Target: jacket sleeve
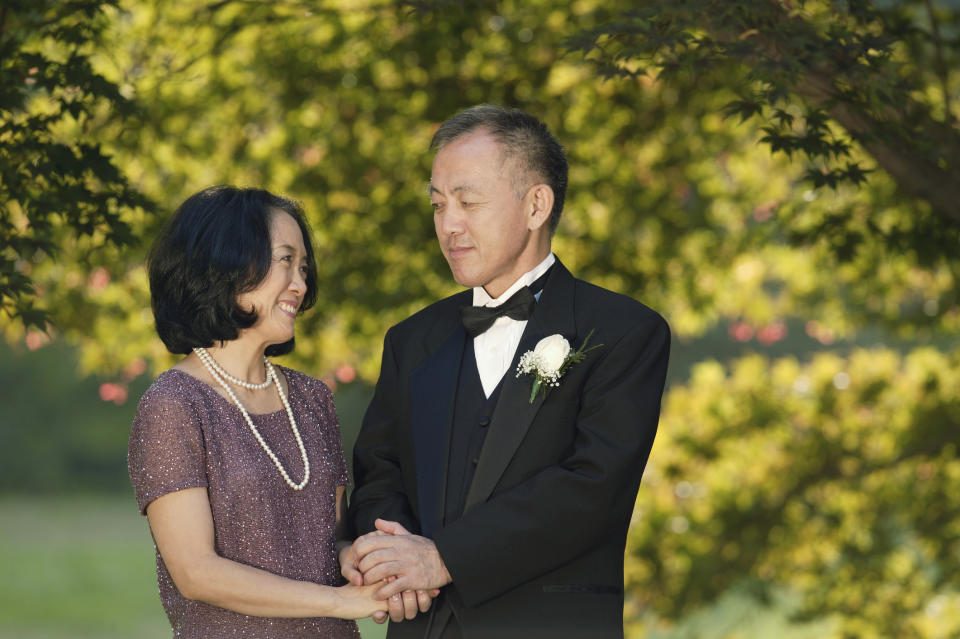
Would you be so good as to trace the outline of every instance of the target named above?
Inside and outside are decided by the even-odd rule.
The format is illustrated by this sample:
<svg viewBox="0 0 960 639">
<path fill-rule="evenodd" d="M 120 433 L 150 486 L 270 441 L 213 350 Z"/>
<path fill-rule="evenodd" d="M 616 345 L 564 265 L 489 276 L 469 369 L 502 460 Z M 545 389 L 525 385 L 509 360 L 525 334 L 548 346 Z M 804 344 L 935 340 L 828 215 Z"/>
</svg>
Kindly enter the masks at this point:
<svg viewBox="0 0 960 639">
<path fill-rule="evenodd" d="M 434 540 L 465 605 L 474 606 L 558 567 L 590 549 L 628 525 L 640 480 L 655 436 L 668 361 L 670 334 L 665 320 L 654 314 L 632 329 L 606 351 L 591 370 L 583 388 L 574 441 L 568 456 L 555 465 L 543 469 L 520 483 L 491 496 L 487 501 L 476 505 L 457 520 L 436 531 Z"/>
<path fill-rule="evenodd" d="M 412 532 L 419 533 L 419 525 L 404 490 L 397 445 L 398 416 L 400 415 L 397 361 L 392 346 L 391 331 L 387 332 L 384 342 L 380 376 L 375 388 L 374 396 L 365 414 L 360 432 L 354 447 L 354 476 L 356 488 L 351 495 L 348 516 L 354 536 L 358 536 L 373 531 L 375 518 L 381 518 L 398 522 Z"/>
</svg>

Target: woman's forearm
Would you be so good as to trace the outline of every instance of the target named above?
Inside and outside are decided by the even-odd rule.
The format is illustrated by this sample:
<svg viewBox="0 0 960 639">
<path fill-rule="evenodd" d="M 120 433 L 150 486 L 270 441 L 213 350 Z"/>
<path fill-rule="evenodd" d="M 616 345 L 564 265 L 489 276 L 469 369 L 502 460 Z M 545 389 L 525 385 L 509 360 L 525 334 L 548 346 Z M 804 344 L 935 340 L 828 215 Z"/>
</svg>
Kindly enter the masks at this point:
<svg viewBox="0 0 960 639">
<path fill-rule="evenodd" d="M 250 615 L 272 617 L 337 617 L 350 618 L 366 616 L 355 603 L 351 611 L 340 588 L 291 579 L 214 555 L 180 569 L 173 582 L 184 597 Z"/>
<path fill-rule="evenodd" d="M 214 531 L 206 488 L 189 488 L 159 497 L 147 507 L 147 515 L 160 554 L 177 588 L 184 597 L 250 615 L 276 617 L 324 617 L 361 618 L 387 608 L 385 602 L 374 599 L 377 585 L 333 587 L 284 577 L 218 555 L 214 548 Z"/>
</svg>

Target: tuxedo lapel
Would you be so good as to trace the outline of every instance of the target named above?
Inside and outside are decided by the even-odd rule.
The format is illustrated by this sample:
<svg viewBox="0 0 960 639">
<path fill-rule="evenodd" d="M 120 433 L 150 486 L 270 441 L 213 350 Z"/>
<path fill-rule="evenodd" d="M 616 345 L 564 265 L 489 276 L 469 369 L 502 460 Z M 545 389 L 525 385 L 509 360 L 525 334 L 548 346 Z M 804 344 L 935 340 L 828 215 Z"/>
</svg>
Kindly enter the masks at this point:
<svg viewBox="0 0 960 639">
<path fill-rule="evenodd" d="M 431 353 L 411 374 L 410 383 L 411 426 L 413 434 L 420 524 L 423 535 L 430 537 L 442 521 L 454 404 L 464 347 L 468 336 L 458 320 L 454 327 L 438 347 L 427 343 L 427 350 Z"/>
<path fill-rule="evenodd" d="M 465 512 L 475 504 L 486 500 L 492 492 L 527 432 L 544 400 L 542 391 L 530 402 L 532 379 L 530 375 L 515 376 L 521 354 L 534 348 L 538 341 L 549 335 L 560 334 L 573 344 L 576 337 L 576 328 L 574 318 L 574 278 L 558 260 L 555 264 L 522 337 L 510 367 L 505 374 L 501 394 L 496 406 L 465 503 Z"/>
</svg>

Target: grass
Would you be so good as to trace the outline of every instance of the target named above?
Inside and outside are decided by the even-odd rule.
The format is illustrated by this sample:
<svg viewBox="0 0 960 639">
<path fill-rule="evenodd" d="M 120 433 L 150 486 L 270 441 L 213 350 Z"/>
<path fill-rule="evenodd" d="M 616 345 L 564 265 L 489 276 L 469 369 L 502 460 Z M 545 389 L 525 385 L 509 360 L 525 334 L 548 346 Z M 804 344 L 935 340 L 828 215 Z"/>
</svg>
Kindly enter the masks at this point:
<svg viewBox="0 0 960 639">
<path fill-rule="evenodd" d="M 0 638 L 19 639 L 90 638 L 105 639 L 135 637 L 146 639 L 169 637 L 171 633 L 160 604 L 156 586 L 153 550 L 145 520 L 139 516 L 133 499 L 80 497 L 58 498 L 3 497 L 0 501 L 0 563 L 7 578 L 0 580 Z"/>
<path fill-rule="evenodd" d="M 153 551 L 146 520 L 138 514 L 132 495 L 110 496 L 0 497 L 0 616 L 0 639 L 158 639 L 171 637 L 171 631 L 158 598 Z M 712 605 L 674 624 L 661 624 L 651 615 L 645 616 L 644 633 L 631 632 L 628 636 L 641 634 L 652 639 L 718 639 L 776 637 L 787 639 L 812 639 L 829 634 L 829 623 L 824 620 L 808 624 L 796 624 L 788 618 L 797 605 L 788 596 L 765 607 L 747 593 L 733 590 Z M 359 625 L 364 639 L 383 639 L 386 628 L 364 619 Z"/>
<path fill-rule="evenodd" d="M 139 516 L 132 496 L 38 497 L 0 497 L 0 616 L 0 639 L 168 639 L 172 633 L 160 603 L 157 590 L 153 547 L 145 518 Z M 378 639 L 384 636 L 384 628 L 368 621 L 360 625 L 364 639 Z"/>
</svg>

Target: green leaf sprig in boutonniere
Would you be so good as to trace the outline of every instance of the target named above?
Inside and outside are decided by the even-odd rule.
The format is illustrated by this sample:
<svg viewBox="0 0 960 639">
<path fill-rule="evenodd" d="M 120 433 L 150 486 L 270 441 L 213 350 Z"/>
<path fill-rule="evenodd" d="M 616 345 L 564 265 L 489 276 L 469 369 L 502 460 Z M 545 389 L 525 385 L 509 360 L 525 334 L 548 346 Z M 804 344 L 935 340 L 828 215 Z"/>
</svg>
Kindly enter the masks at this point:
<svg viewBox="0 0 960 639">
<path fill-rule="evenodd" d="M 600 344 L 587 348 L 587 344 L 594 331 L 592 329 L 578 350 L 572 351 L 569 342 L 559 334 L 551 335 L 540 340 L 532 351 L 528 351 L 521 356 L 518 364 L 517 377 L 523 374 L 532 374 L 534 379 L 529 400 L 532 404 L 538 392 L 543 391 L 545 396 L 551 387 L 559 387 L 559 378 L 574 364 L 583 360 L 587 352 L 604 345 Z"/>
</svg>

